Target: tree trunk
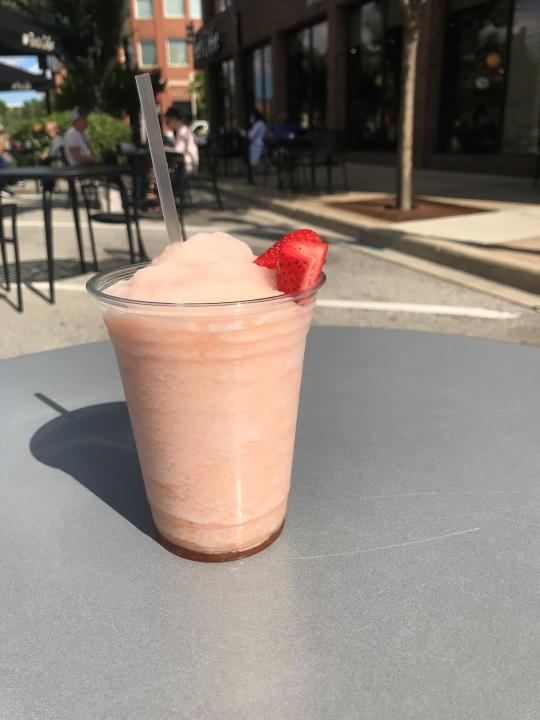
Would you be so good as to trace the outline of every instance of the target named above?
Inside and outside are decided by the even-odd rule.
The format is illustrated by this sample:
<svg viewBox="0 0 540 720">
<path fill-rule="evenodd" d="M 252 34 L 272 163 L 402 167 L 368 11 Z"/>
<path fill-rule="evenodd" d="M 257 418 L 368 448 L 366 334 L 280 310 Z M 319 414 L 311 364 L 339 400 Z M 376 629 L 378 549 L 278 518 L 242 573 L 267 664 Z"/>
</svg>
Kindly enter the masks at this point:
<svg viewBox="0 0 540 720">
<path fill-rule="evenodd" d="M 398 158 L 399 158 L 397 183 L 397 208 L 406 211 L 412 208 L 413 190 L 412 186 L 413 152 L 414 109 L 416 73 L 416 65 L 419 35 L 419 26 L 418 19 L 409 8 L 404 14 L 402 76 L 399 129 Z"/>
</svg>

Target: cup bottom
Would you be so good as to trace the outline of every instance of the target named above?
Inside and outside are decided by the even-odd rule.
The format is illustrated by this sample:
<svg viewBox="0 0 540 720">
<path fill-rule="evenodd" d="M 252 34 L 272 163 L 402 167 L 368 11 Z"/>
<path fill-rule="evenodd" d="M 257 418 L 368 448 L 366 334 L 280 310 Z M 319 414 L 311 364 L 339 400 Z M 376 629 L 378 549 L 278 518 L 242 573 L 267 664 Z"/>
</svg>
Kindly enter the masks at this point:
<svg viewBox="0 0 540 720">
<path fill-rule="evenodd" d="M 195 551 L 175 544 L 165 538 L 156 530 L 157 538 L 161 545 L 172 553 L 183 558 L 194 561 L 212 563 L 228 562 L 245 558 L 253 555 L 263 550 L 271 545 L 281 534 L 283 530 L 285 521 L 283 521 L 279 527 L 264 541 L 255 546 L 241 550 L 218 553 L 207 553 Z"/>
</svg>

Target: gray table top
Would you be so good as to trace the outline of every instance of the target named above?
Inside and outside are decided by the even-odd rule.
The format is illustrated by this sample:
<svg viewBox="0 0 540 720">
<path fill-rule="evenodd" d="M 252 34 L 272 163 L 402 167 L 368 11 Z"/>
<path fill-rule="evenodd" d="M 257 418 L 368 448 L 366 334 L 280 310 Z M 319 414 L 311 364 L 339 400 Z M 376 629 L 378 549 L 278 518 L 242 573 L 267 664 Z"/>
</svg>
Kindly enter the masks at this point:
<svg viewBox="0 0 540 720">
<path fill-rule="evenodd" d="M 11 720 L 309 719 L 531 720 L 540 717 L 538 686 L 540 654 L 539 591 L 540 350 L 483 340 L 394 331 L 314 328 L 309 341 L 288 521 L 282 538 L 265 552 L 237 563 L 207 566 L 171 556 L 154 539 L 111 345 L 97 343 L 0 362 L 2 460 L 0 467 L 1 571 L 0 715 Z"/>
<path fill-rule="evenodd" d="M 0 179 L 5 181 L 28 180 L 37 180 L 37 181 L 74 178 L 75 179 L 109 176 L 117 176 L 131 173 L 132 169 L 126 165 L 121 166 L 113 165 L 90 165 L 68 166 L 50 166 L 41 165 L 37 166 L 17 166 L 0 169 Z"/>
</svg>

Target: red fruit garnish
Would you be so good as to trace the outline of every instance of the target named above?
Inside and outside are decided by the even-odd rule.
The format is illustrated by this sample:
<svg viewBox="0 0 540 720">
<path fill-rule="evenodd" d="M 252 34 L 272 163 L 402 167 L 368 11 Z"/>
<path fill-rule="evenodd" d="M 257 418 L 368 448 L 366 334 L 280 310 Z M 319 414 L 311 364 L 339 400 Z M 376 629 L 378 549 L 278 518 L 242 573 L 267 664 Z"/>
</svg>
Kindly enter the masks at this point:
<svg viewBox="0 0 540 720">
<path fill-rule="evenodd" d="M 282 238 L 282 242 L 290 243 L 295 242 L 301 243 L 310 242 L 314 242 L 321 243 L 322 241 L 320 237 L 313 231 L 309 229 L 299 229 L 291 232 L 286 235 Z"/>
<path fill-rule="evenodd" d="M 277 265 L 277 281 L 278 289 L 286 294 L 293 293 L 308 289 L 316 285 L 322 270 L 328 249 L 328 244 L 321 242 L 306 241 L 285 243 L 279 249 Z"/>
<path fill-rule="evenodd" d="M 289 233 L 275 243 L 264 253 L 260 256 L 256 258 L 254 262 L 258 265 L 272 269 L 277 267 L 280 250 L 284 244 L 297 243 L 301 244 L 317 242 L 315 243 L 322 243 L 321 239 L 314 231 L 307 229 L 299 229 Z"/>
<path fill-rule="evenodd" d="M 255 264 L 272 269 L 276 267 L 277 265 L 279 250 L 280 245 L 284 242 L 284 238 L 275 243 L 266 251 L 262 255 L 257 257 L 254 261 Z"/>
</svg>

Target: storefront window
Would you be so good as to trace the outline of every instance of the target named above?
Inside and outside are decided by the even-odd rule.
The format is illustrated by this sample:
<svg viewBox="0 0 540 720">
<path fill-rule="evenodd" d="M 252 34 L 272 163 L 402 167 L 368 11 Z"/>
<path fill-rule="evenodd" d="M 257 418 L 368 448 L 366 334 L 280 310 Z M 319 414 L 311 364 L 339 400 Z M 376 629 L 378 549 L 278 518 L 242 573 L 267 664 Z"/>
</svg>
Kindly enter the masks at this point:
<svg viewBox="0 0 540 720">
<path fill-rule="evenodd" d="M 510 53 L 510 63 L 504 120 L 503 142 L 502 151 L 510 153 L 536 153 L 538 144 L 538 128 L 540 116 L 540 17 L 538 0 L 515 0 L 515 4 Z"/>
<path fill-rule="evenodd" d="M 232 5 L 232 0 L 214 0 L 213 5 L 214 15 L 218 14 L 225 11 L 227 9 Z"/>
<path fill-rule="evenodd" d="M 270 45 L 255 49 L 248 57 L 248 65 L 249 93 L 248 102 L 250 109 L 254 108 L 261 112 L 268 123 L 272 120 L 273 106 L 272 108 L 273 90 L 272 61 L 272 49 Z"/>
<path fill-rule="evenodd" d="M 395 150 L 397 142 L 402 43 L 401 16 L 397 0 L 375 0 L 362 4 L 351 11 L 349 19 L 348 72 L 348 110 L 349 146 L 354 149 L 377 150 Z"/>
<path fill-rule="evenodd" d="M 441 111 L 441 126 L 440 143 L 442 151 L 451 152 L 480 153 L 498 152 L 501 147 L 505 76 L 507 69 L 507 40 L 511 0 L 450 0 L 445 45 L 445 61 Z"/>
<path fill-rule="evenodd" d="M 235 68 L 233 59 L 229 59 L 221 63 L 219 81 L 219 91 L 218 95 L 220 104 L 219 113 L 219 118 L 220 130 L 228 132 L 232 130 L 236 127 L 235 90 Z"/>
<path fill-rule="evenodd" d="M 299 122 L 302 128 L 309 129 L 324 127 L 326 120 L 326 97 L 327 79 L 326 75 L 328 39 L 328 26 L 325 21 L 298 32 L 290 38 L 288 50 L 288 110 L 292 119 Z"/>
</svg>

